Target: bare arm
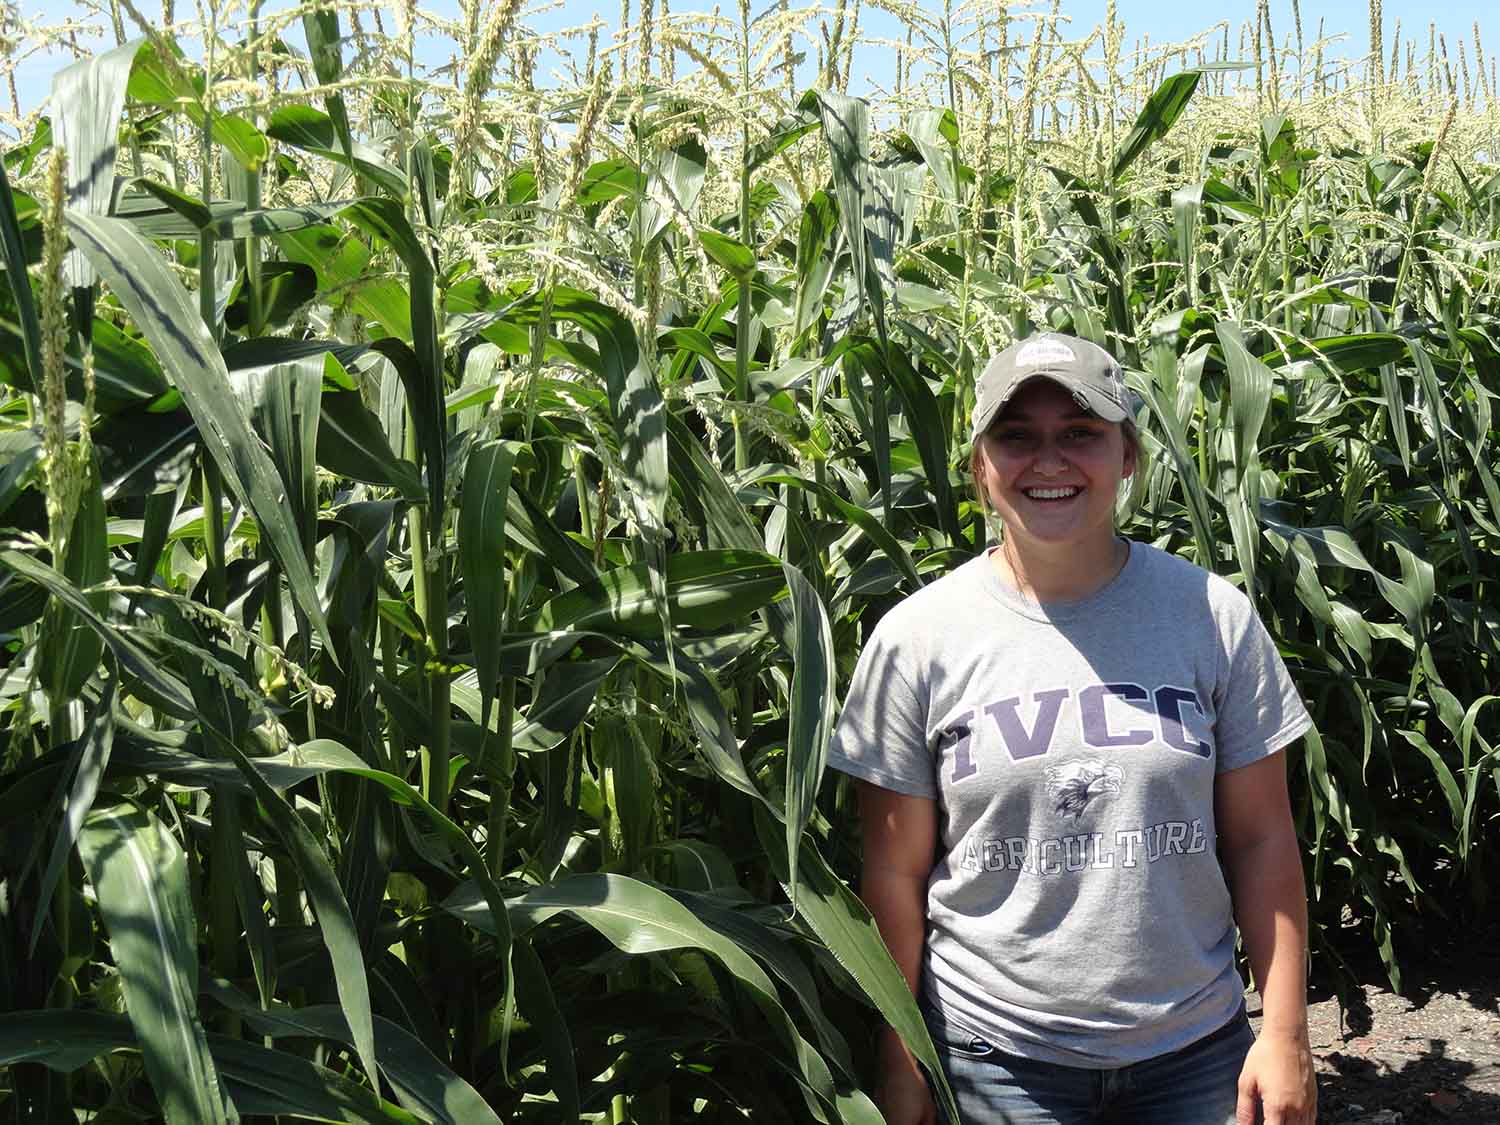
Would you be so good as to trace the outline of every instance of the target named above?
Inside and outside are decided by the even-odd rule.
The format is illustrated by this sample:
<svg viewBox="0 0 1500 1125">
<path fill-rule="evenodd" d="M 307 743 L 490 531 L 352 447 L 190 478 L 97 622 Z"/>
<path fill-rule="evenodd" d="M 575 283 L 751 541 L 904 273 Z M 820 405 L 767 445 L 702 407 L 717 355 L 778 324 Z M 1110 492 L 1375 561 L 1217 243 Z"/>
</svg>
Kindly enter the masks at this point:
<svg viewBox="0 0 1500 1125">
<path fill-rule="evenodd" d="M 1287 791 L 1284 754 L 1276 753 L 1243 768 L 1220 774 L 1215 785 L 1215 815 L 1221 855 L 1238 925 L 1263 1004 L 1263 1026 L 1240 1079 L 1239 1121 L 1253 1123 L 1257 1106 L 1268 1125 L 1308 1125 L 1316 1119 L 1316 1089 L 1307 1029 L 1305 956 L 1307 937 L 1307 905 L 1299 852 Z"/>
<path fill-rule="evenodd" d="M 925 945 L 927 884 L 933 864 L 937 835 L 937 804 L 933 800 L 901 794 L 860 781 L 858 788 L 863 840 L 862 897 L 892 955 L 914 993 L 919 987 L 923 949 Z M 935 1120 L 935 1109 L 919 1066 L 894 1030 L 888 1027 L 881 1032 L 878 1102 L 890 1125 L 931 1125 Z"/>
</svg>

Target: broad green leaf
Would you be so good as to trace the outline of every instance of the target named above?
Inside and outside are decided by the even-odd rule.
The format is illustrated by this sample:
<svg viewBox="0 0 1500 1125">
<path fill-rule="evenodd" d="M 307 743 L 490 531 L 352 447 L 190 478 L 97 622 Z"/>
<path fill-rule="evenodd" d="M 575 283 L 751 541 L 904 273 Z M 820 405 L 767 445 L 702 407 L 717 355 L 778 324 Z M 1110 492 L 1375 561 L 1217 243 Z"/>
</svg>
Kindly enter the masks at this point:
<svg viewBox="0 0 1500 1125">
<path fill-rule="evenodd" d="M 793 608 L 792 676 L 786 766 L 786 838 L 789 885 L 794 910 L 797 905 L 797 859 L 802 835 L 814 808 L 825 765 L 835 717 L 836 671 L 831 628 L 823 602 L 803 574 L 789 562 L 782 565 Z"/>
<path fill-rule="evenodd" d="M 61 811 L 61 824 L 41 880 L 34 921 L 29 940 L 29 949 L 34 957 L 38 937 L 41 933 L 58 879 L 90 813 L 109 759 L 114 737 L 114 709 L 117 681 L 109 680 L 87 727 L 71 753 L 64 772 L 73 778 Z"/>
<path fill-rule="evenodd" d="M 748 170 L 752 173 L 768 161 L 820 126 L 820 120 L 817 114 L 800 106 L 797 112 L 783 117 L 770 127 L 766 137 L 752 145 L 745 157 Z"/>
<path fill-rule="evenodd" d="M 0 518 L 4 515 L 11 505 L 23 492 L 32 475 L 32 470 L 42 461 L 43 447 L 40 436 L 30 429 L 7 432 L 0 432 Z"/>
<path fill-rule="evenodd" d="M 500 671 L 499 642 L 507 617 L 507 588 L 506 524 L 512 473 L 517 447 L 513 442 L 485 441 L 470 450 L 465 469 L 457 531 L 457 546 L 463 575 L 469 627 L 482 699 L 480 725 L 488 728 Z"/>
<path fill-rule="evenodd" d="M 716 629 L 738 621 L 779 596 L 786 587 L 780 564 L 762 553 L 732 550 L 683 552 L 669 557 L 666 572 L 667 600 L 674 624 L 699 629 Z M 549 600 L 528 624 L 533 630 L 588 629 L 647 639 L 661 636 L 661 625 L 644 563 L 602 573 L 597 580 Z"/>
<path fill-rule="evenodd" d="M 104 642 L 98 633 L 61 601 L 53 601 L 43 621 L 37 656 L 40 680 L 55 707 L 75 698 L 97 669 Z M 104 502 L 96 464 L 92 457 L 82 469 L 81 495 L 62 552 L 61 570 L 64 578 L 85 595 L 99 618 L 108 610 L 108 593 L 93 589 L 109 579 L 109 559 Z"/>
<path fill-rule="evenodd" d="M 343 139 L 333 117 L 309 106 L 285 105 L 273 112 L 264 131 L 271 138 L 348 167 L 389 194 L 393 200 L 405 197 L 406 179 L 401 170 L 375 150 L 357 142 L 350 142 L 350 151 L 346 154 L 342 146 Z"/>
<path fill-rule="evenodd" d="M 896 1029 L 911 1052 L 927 1070 L 937 1102 L 950 1121 L 960 1121 L 956 1105 L 915 998 L 864 904 L 830 869 L 811 840 L 804 838 L 798 869 L 801 884 L 795 894 L 798 913 L 860 987 L 888 1025 Z M 785 885 L 790 872 L 771 818 L 756 810 L 756 827 L 767 855 Z"/>
<path fill-rule="evenodd" d="M 366 1088 L 333 1071 L 294 1054 L 270 1049 L 256 1043 L 210 1033 L 206 1039 L 223 1085 L 240 1114 L 282 1114 L 361 1125 L 419 1125 L 423 1119 L 378 1098 Z M 134 1047 L 137 1041 L 127 1018 L 85 1009 L 10 1012 L 0 1026 L 0 1066 L 31 1060 L 62 1072 L 75 1070 L 101 1055 Z"/>
<path fill-rule="evenodd" d="M 1269 405 L 1273 383 L 1271 371 L 1247 352 L 1236 324 L 1220 320 L 1215 327 L 1229 372 L 1232 457 L 1227 466 L 1221 462 L 1221 473 L 1225 484 L 1220 497 L 1230 512 L 1231 528 L 1248 595 L 1253 601 L 1257 592 L 1257 554 L 1258 538 L 1254 515 L 1259 511 L 1260 487 L 1259 440 Z"/>
<path fill-rule="evenodd" d="M 879 517 L 866 509 L 850 503 L 828 486 L 797 476 L 786 474 L 773 474 L 759 479 L 764 483 L 784 483 L 808 492 L 817 498 L 820 503 L 865 533 L 901 573 L 913 593 L 923 585 L 908 550 L 886 527 Z"/>
<path fill-rule="evenodd" d="M 755 271 L 757 264 L 754 250 L 741 242 L 710 230 L 698 231 L 698 238 L 711 259 L 730 273 L 732 277 L 741 282 L 748 280 Z"/>
<path fill-rule="evenodd" d="M 303 13 L 303 27 L 313 68 L 320 85 L 335 87 L 343 76 L 343 70 L 338 12 L 333 8 L 320 8 Z M 344 154 L 352 159 L 353 143 L 349 120 L 342 94 L 335 88 L 325 95 L 324 100 L 334 133 Z"/>
<path fill-rule="evenodd" d="M 563 1013 L 558 1007 L 545 966 L 529 939 L 519 939 L 514 944 L 514 959 L 518 1007 L 540 1038 L 547 1063 L 546 1076 L 557 1099 L 559 1118 L 570 1122 L 579 1119 L 581 1111 L 577 1069 L 573 1041 Z"/>
<path fill-rule="evenodd" d="M 188 1125 L 231 1121 L 236 1117 L 225 1100 L 197 1010 L 197 934 L 189 892 L 186 854 L 158 820 L 130 805 L 114 805 L 92 811 L 79 838 L 79 848 L 108 930 L 113 958 L 123 986 L 127 1011 L 166 1122 Z"/>
<path fill-rule="evenodd" d="M 865 223 L 867 208 L 874 208 L 876 194 L 872 181 L 869 110 L 865 101 L 831 91 L 814 90 L 804 94 L 798 109 L 819 114 L 832 162 L 832 175 L 841 227 L 851 254 L 854 275 L 853 284 L 862 302 L 867 303 L 882 341 L 886 338 L 884 294 L 877 282 Z"/>
<path fill-rule="evenodd" d="M 68 219 L 75 243 L 83 249 L 156 350 L 197 423 L 200 439 L 234 492 L 248 504 L 286 574 L 294 598 L 330 648 L 332 643 L 316 593 L 312 572 L 293 523 L 283 505 L 276 467 L 231 393 L 226 367 L 207 329 L 186 294 L 157 251 L 119 220 L 70 213 Z"/>
<path fill-rule="evenodd" d="M 462 1125 L 472 1122 L 499 1125 L 500 1119 L 474 1088 L 457 1075 L 412 1034 L 393 1021 L 377 1016 L 375 1022 L 377 1055 L 382 1071 L 407 1109 L 426 1120 Z M 276 1002 L 264 1010 L 222 982 L 213 982 L 204 990 L 262 1035 L 272 1038 L 313 1038 L 353 1045 L 353 1038 L 342 1010 L 336 1005 L 313 1005 L 296 1007 Z"/>
<path fill-rule="evenodd" d="M 566 877 L 508 902 L 513 930 L 523 936 L 558 913 L 567 913 L 592 927 L 622 951 L 634 955 L 680 949 L 696 949 L 711 955 L 740 981 L 782 1040 L 794 1051 L 803 1077 L 825 1106 L 833 1108 L 840 1100 L 826 1062 L 796 1029 L 781 1004 L 773 983 L 752 957 L 731 940 L 703 924 L 684 906 L 651 884 L 619 875 L 599 873 Z M 446 900 L 443 907 L 477 928 L 486 929 L 488 922 L 472 889 L 464 885 Z M 864 1120 L 876 1125 L 882 1120 L 871 1104 L 866 1113 L 844 1120 Z"/>
<path fill-rule="evenodd" d="M 195 711 L 185 685 L 169 673 L 159 669 L 153 658 L 129 635 L 117 629 L 98 614 L 88 600 L 61 574 L 49 566 L 15 550 L 0 551 L 0 560 L 9 570 L 44 589 L 70 609 L 100 637 L 122 667 L 136 677 L 146 699 L 179 719 L 193 719 Z"/>
<path fill-rule="evenodd" d="M 1167 134 L 1183 112 L 1197 87 L 1203 72 L 1198 70 L 1189 70 L 1168 78 L 1151 94 L 1131 130 L 1115 154 L 1111 168 L 1111 178 L 1117 182 L 1146 147 Z"/>
<path fill-rule="evenodd" d="M 317 431 L 317 461 L 320 466 L 340 476 L 374 485 L 394 488 L 406 501 L 423 502 L 427 494 L 417 467 L 393 453 L 377 419 L 364 405 L 358 392 L 327 393 L 321 396 L 321 421 Z"/>
<path fill-rule="evenodd" d="M 101 217 L 109 212 L 114 185 L 119 126 L 131 69 L 143 40 L 135 39 L 97 56 L 73 63 L 54 74 L 51 90 L 52 121 L 55 146 L 68 156 L 67 195 L 70 212 Z M 87 257 L 76 247 L 65 260 L 65 278 L 74 288 L 92 285 L 95 275 Z"/>
<path fill-rule="evenodd" d="M 8 283 L 15 302 L 26 363 L 25 369 L 30 377 L 17 383 L 24 391 L 42 385 L 40 328 L 35 303 L 27 273 L 26 259 L 8 175 L 0 163 L 0 261 L 4 266 Z"/>
<path fill-rule="evenodd" d="M 373 1082 L 377 1076 L 372 1017 L 363 955 L 352 915 L 329 858 L 305 822 L 235 743 L 215 736 L 215 747 L 234 762 L 258 801 L 262 813 L 286 849 L 317 918 L 319 935 L 329 955 L 342 1009 L 351 1028 L 361 1064 Z"/>
</svg>

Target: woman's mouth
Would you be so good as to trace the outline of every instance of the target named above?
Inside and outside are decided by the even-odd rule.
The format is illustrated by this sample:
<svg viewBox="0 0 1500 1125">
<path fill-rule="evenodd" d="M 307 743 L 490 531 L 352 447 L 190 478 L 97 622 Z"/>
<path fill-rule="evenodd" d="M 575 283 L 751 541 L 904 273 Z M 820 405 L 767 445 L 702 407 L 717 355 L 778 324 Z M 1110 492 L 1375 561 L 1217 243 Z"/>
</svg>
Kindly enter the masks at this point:
<svg viewBox="0 0 1500 1125">
<path fill-rule="evenodd" d="M 1029 499 L 1042 502 L 1056 502 L 1068 500 L 1079 494 L 1083 490 L 1077 486 L 1064 486 L 1060 487 L 1040 488 L 1027 488 L 1022 490 L 1023 494 Z"/>
</svg>

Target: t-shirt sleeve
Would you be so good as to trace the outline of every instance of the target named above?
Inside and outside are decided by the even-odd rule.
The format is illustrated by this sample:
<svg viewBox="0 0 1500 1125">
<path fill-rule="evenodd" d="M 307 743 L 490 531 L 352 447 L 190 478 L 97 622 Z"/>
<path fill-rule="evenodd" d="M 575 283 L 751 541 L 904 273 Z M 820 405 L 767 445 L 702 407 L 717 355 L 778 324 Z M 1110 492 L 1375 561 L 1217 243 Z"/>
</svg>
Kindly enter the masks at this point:
<svg viewBox="0 0 1500 1125">
<path fill-rule="evenodd" d="M 886 625 L 888 617 L 874 630 L 858 660 L 832 739 L 828 760 L 830 767 L 883 788 L 909 795 L 936 799 L 938 795 L 933 757 L 927 745 L 925 727 L 927 707 L 912 657 L 911 644 Z"/>
<path fill-rule="evenodd" d="M 1242 768 L 1285 747 L 1311 727 L 1312 721 L 1273 640 L 1246 597 L 1236 589 L 1220 667 L 1215 734 L 1218 772 Z"/>
</svg>

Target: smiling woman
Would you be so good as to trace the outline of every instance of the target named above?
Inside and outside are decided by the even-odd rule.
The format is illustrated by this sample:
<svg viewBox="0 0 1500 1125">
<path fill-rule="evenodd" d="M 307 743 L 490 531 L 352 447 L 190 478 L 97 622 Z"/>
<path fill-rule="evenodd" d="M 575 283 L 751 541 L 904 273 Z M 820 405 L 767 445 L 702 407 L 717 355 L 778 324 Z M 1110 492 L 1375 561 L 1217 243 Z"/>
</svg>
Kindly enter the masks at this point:
<svg viewBox="0 0 1500 1125">
<path fill-rule="evenodd" d="M 1269 637 L 1241 592 L 1192 565 L 1115 533 L 1116 495 L 1138 467 L 1141 451 L 1120 366 L 1090 342 L 1046 332 L 1013 345 L 992 359 L 978 379 L 971 463 L 978 493 L 1004 529 L 1000 543 L 903 602 L 880 622 L 860 656 L 829 762 L 859 780 L 864 843 L 862 892 L 892 953 L 921 999 L 946 1076 L 965 1120 L 1089 1123 L 1108 1119 L 1219 1125 L 1261 1113 L 1267 1123 L 1311 1122 L 1315 1105 L 1303 982 L 1306 906 L 1280 751 L 1307 730 L 1309 718 Z M 895 1125 L 928 1125 L 938 1114 L 917 1066 L 893 1032 L 883 1039 L 882 1108 Z M 1266 1026 L 1252 1041 L 1233 958 L 1237 921 L 1265 1004 Z"/>
</svg>

